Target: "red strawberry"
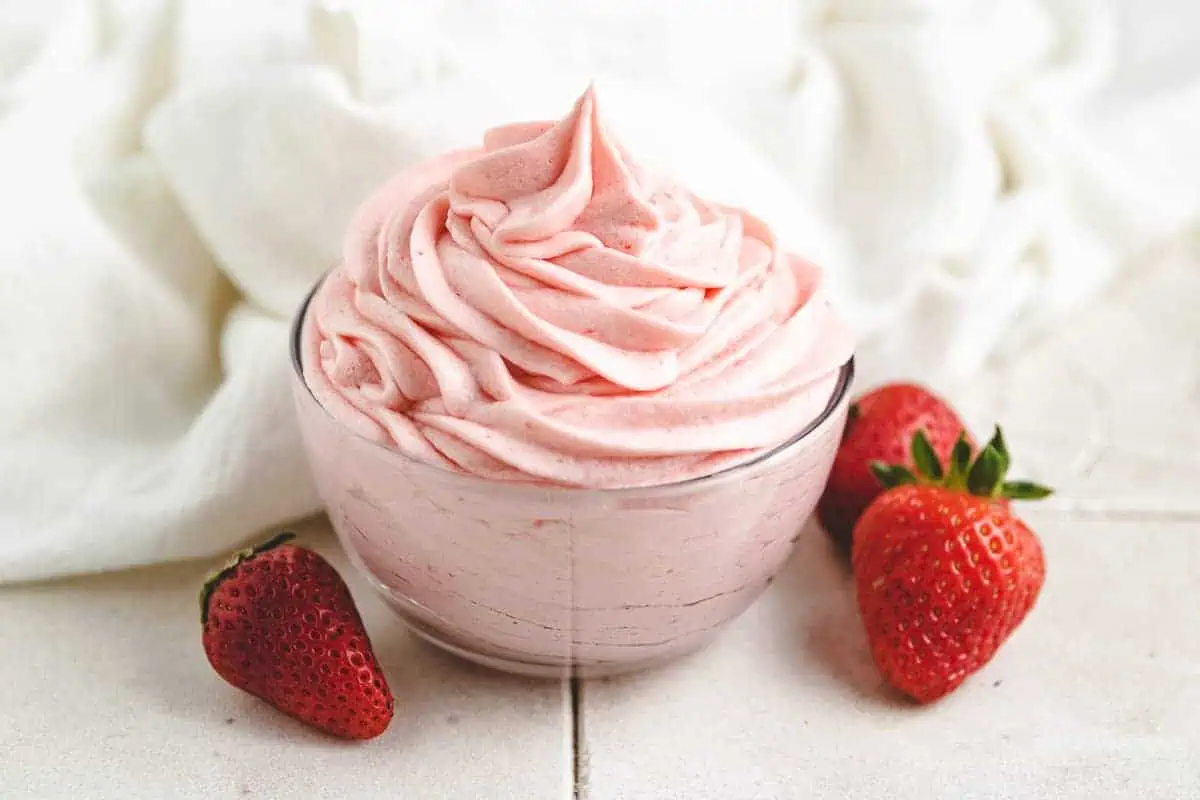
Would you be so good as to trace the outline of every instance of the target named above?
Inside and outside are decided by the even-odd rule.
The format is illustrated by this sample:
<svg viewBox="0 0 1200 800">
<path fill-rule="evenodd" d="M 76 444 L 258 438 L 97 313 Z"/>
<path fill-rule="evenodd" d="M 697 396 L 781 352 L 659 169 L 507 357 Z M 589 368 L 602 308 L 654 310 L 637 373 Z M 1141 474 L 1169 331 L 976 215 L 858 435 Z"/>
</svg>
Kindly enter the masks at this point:
<svg viewBox="0 0 1200 800">
<path fill-rule="evenodd" d="M 878 388 L 859 398 L 851 407 L 846 429 L 817 511 L 819 521 L 841 550 L 846 553 L 850 552 L 852 532 L 860 515 L 884 489 L 871 473 L 869 465 L 874 461 L 915 467 L 908 447 L 915 433 L 922 430 L 940 459 L 948 460 L 953 446 L 965 428 L 955 411 L 943 400 L 923 387 L 911 384 L 893 384 Z M 973 450 L 973 443 L 968 436 L 968 444 Z"/>
<path fill-rule="evenodd" d="M 286 532 L 259 546 L 236 554 L 229 564 L 207 581 L 201 595 L 203 645 L 210 664 L 223 679 L 298 719 L 337 736 L 352 739 L 369 739 L 383 733 L 393 717 L 394 701 L 349 590 L 337 571 L 319 554 L 285 542 L 294 537 Z"/>
<path fill-rule="evenodd" d="M 1000 428 L 972 465 L 964 438 L 955 446 L 955 456 L 945 474 L 923 435 L 914 436 L 913 449 L 922 470 L 915 475 L 905 467 L 874 465 L 878 477 L 889 488 L 867 508 L 855 528 L 852 560 L 859 607 L 875 663 L 888 683 L 923 704 L 933 701 L 956 689 L 966 678 L 986 664 L 1034 606 L 1044 581 L 1045 564 L 1041 545 L 1034 532 L 1012 513 L 1007 499 L 1036 499 L 1050 495 L 1050 490 L 1032 483 L 1005 481 L 1009 458 Z"/>
</svg>

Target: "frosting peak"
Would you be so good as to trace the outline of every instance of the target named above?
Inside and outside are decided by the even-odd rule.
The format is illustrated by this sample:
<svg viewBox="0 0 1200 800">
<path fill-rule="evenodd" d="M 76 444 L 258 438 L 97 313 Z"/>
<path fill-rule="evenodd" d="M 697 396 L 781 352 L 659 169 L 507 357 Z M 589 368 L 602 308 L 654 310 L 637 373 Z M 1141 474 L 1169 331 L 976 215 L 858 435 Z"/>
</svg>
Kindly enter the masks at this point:
<svg viewBox="0 0 1200 800">
<path fill-rule="evenodd" d="M 662 219 L 648 200 L 648 190 L 639 184 L 640 171 L 607 134 L 600 122 L 593 89 L 589 89 L 576 103 L 570 115 L 554 125 L 518 124 L 493 130 L 484 139 L 485 156 L 457 170 L 450 182 L 451 209 L 457 214 L 474 215 L 491 223 L 490 232 L 497 242 L 512 244 L 544 240 L 548 247 L 536 250 L 541 258 L 594 246 L 616 249 L 638 256 L 652 233 L 660 227 Z"/>
<path fill-rule="evenodd" d="M 848 331 L 824 301 L 819 270 L 780 249 L 766 225 L 744 212 L 712 204 L 636 164 L 605 128 L 590 88 L 562 121 L 512 124 L 489 131 L 480 150 L 448 154 L 398 175 L 366 203 L 348 233 L 343 264 L 331 273 L 314 300 L 305 332 L 305 377 L 321 405 L 358 431 L 431 463 L 496 479 L 533 479 L 572 485 L 611 487 L 673 482 L 704 474 L 788 439 L 821 411 L 853 346 Z"/>
</svg>

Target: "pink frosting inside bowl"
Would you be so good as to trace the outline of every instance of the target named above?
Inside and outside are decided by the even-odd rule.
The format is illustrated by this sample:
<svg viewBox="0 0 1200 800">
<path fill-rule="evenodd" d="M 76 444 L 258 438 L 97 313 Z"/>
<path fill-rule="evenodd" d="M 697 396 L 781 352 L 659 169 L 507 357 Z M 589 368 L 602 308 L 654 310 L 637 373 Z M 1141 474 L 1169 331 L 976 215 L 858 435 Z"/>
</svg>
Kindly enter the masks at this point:
<svg viewBox="0 0 1200 800">
<path fill-rule="evenodd" d="M 842 366 L 853 354 L 853 336 L 826 300 L 821 270 L 780 248 L 768 226 L 744 211 L 711 203 L 635 163 L 606 129 L 590 89 L 562 121 L 508 125 L 488 132 L 480 149 L 450 153 L 404 172 L 383 186 L 361 209 L 347 236 L 343 259 L 314 296 L 301 337 L 304 379 L 321 406 L 356 433 L 422 462 L 484 478 L 598 488 L 622 488 L 672 483 L 716 472 L 769 450 L 793 437 L 826 409 Z"/>
</svg>

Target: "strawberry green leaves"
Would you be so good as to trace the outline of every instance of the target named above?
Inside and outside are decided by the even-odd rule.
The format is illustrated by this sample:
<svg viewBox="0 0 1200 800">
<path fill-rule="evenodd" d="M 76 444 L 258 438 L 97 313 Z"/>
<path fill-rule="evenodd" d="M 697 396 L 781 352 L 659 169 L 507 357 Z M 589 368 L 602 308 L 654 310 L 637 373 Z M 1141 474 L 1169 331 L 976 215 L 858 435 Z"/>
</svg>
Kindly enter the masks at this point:
<svg viewBox="0 0 1200 800">
<path fill-rule="evenodd" d="M 970 493 L 977 496 L 1001 499 L 1034 500 L 1044 498 L 1052 494 L 1052 489 L 1029 481 L 1007 481 L 1006 476 L 1011 464 L 1011 457 L 1001 428 L 996 426 L 993 436 L 981 451 L 967 472 L 966 487 Z"/>
<path fill-rule="evenodd" d="M 935 480 L 940 480 L 943 476 L 943 470 L 939 459 L 923 430 L 918 430 L 914 435 L 911 446 L 911 454 L 912 460 L 919 474 L 925 475 Z"/>
<path fill-rule="evenodd" d="M 1005 470 L 1004 459 L 998 450 L 989 443 L 977 456 L 966 477 L 966 487 L 971 494 L 978 496 L 994 496 L 998 485 L 1002 482 Z"/>
<path fill-rule="evenodd" d="M 870 467 L 873 474 L 885 488 L 894 488 L 902 485 L 918 483 L 918 478 L 906 467 L 899 465 L 889 465 L 882 462 L 871 462 Z"/>
<path fill-rule="evenodd" d="M 918 484 L 964 490 L 975 496 L 997 499 L 1030 500 L 1042 499 L 1052 494 L 1052 489 L 1029 481 L 1007 481 L 1006 476 L 1011 464 L 1011 457 L 1001 429 L 998 425 L 991 439 L 972 461 L 971 450 L 965 431 L 961 433 L 952 450 L 948 469 L 944 467 L 923 431 L 917 430 L 911 444 L 911 457 L 915 472 L 902 465 L 891 465 L 880 462 L 871 462 L 870 467 L 873 474 L 886 489 L 907 484 Z"/>
<path fill-rule="evenodd" d="M 1038 500 L 1049 496 L 1054 493 L 1051 488 L 1027 481 L 1007 481 L 1002 484 L 1000 493 L 1001 497 L 1018 500 Z"/>
<path fill-rule="evenodd" d="M 959 436 L 951 452 L 951 461 L 945 484 L 948 488 L 963 489 L 966 485 L 966 477 L 971 464 L 971 446 L 964 431 Z"/>
</svg>

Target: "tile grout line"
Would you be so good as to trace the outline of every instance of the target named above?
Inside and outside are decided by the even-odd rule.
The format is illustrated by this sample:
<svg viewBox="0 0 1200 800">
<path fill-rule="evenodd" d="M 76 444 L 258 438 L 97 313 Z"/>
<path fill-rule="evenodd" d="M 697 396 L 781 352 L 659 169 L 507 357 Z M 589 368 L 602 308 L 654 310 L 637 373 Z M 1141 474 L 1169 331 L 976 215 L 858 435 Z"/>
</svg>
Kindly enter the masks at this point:
<svg viewBox="0 0 1200 800">
<path fill-rule="evenodd" d="M 1037 507 L 1037 515 L 1083 522 L 1105 521 L 1116 522 L 1153 522 L 1176 523 L 1200 522 L 1200 508 L 1147 508 L 1077 504 L 1048 504 Z"/>
<path fill-rule="evenodd" d="M 573 799 L 578 800 L 586 800 L 586 754 L 583 739 L 583 725 L 582 702 L 583 685 L 581 679 L 573 675 L 569 678 L 570 694 L 572 757 L 572 775 Z"/>
</svg>

